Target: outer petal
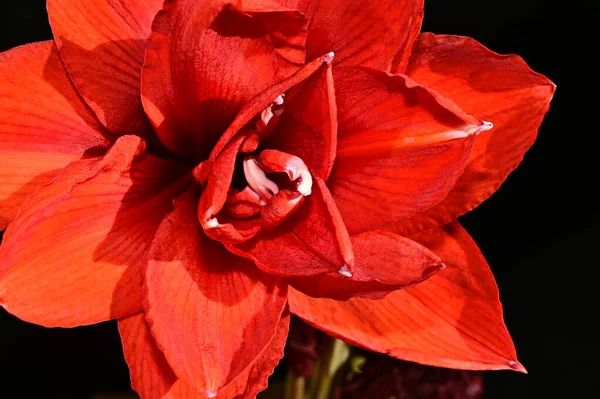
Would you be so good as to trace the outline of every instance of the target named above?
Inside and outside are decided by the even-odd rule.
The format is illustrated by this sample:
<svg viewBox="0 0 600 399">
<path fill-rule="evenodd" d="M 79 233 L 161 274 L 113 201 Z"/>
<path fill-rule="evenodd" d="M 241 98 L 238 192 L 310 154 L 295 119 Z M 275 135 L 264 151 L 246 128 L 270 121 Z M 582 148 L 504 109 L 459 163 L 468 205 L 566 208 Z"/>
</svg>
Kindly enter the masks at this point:
<svg viewBox="0 0 600 399">
<path fill-rule="evenodd" d="M 338 273 L 302 278 L 291 280 L 291 285 L 298 290 L 310 296 L 346 300 L 356 296 L 375 298 L 380 298 L 392 291 L 411 286 L 426 279 L 443 268 L 442 260 L 433 253 L 419 244 L 409 239 L 388 232 L 378 231 L 371 231 L 352 236 L 351 241 L 355 256 L 355 262 L 352 272 L 345 277 Z"/>
<path fill-rule="evenodd" d="M 291 289 L 289 298 L 291 310 L 314 326 L 351 343 L 374 351 L 386 353 L 402 359 L 436 366 L 463 369 L 513 369 L 519 371 L 526 371 L 517 361 L 514 346 L 503 322 L 502 311 L 495 282 L 487 264 L 474 242 L 457 222 L 440 229 L 434 229 L 415 238 L 441 257 L 448 267 L 415 287 L 394 292 L 380 300 L 353 298 L 346 302 L 323 299 L 314 299 Z"/>
<path fill-rule="evenodd" d="M 28 198 L 7 230 L 0 251 L 0 304 L 9 312 L 26 321 L 47 326 L 73 326 L 95 323 L 133 313 L 141 309 L 141 281 L 139 271 L 158 225 L 172 207 L 172 200 L 182 182 L 177 182 L 174 165 L 143 153 L 145 143 L 135 136 L 122 136 L 104 158 L 73 162 L 51 183 L 42 187 Z"/>
<path fill-rule="evenodd" d="M 129 366 L 131 377 L 132 386 L 143 399 L 204 399 L 209 397 L 194 387 L 177 378 L 168 364 L 163 354 L 157 347 L 142 313 L 119 320 L 119 329 L 123 343 L 125 358 Z M 260 391 L 264 390 L 267 385 L 267 380 L 283 355 L 283 350 L 289 330 L 289 311 L 286 310 L 278 325 L 274 338 L 259 356 L 255 362 L 245 370 L 233 381 L 217 394 L 216 399 L 238 399 L 253 398 Z"/>
<path fill-rule="evenodd" d="M 287 283 L 262 273 L 246 260 L 236 257 L 225 250 L 220 243 L 208 239 L 204 234 L 197 220 L 195 199 L 190 196 L 185 196 L 176 201 L 174 210 L 161 225 L 150 253 L 144 279 L 145 295 L 144 309 L 154 337 L 176 375 L 202 392 L 212 397 L 244 371 L 254 361 L 273 338 L 286 303 Z"/>
<path fill-rule="evenodd" d="M 349 236 L 333 199 L 322 179 L 316 178 L 312 188 L 312 194 L 307 197 L 301 207 L 282 224 L 268 232 L 262 232 L 256 237 L 240 244 L 227 246 L 232 252 L 254 261 L 260 268 L 268 273 L 287 277 L 308 276 L 326 273 L 334 273 L 341 270 L 346 272 L 352 269 L 354 262 L 354 256 Z"/>
<path fill-rule="evenodd" d="M 71 78 L 78 90 L 103 124 L 113 133 L 148 135 L 153 134 L 141 106 L 140 89 L 140 77 L 145 51 L 153 20 L 164 0 L 48 0 L 47 5 L 50 23 L 59 51 Z"/>
<path fill-rule="evenodd" d="M 337 110 L 331 65 L 325 65 L 309 78 L 290 91 L 285 98 L 284 109 L 275 130 L 262 145 L 262 148 L 277 149 L 300 157 L 308 167 L 312 175 L 326 180 L 331 172 L 334 163 L 337 143 Z"/>
<path fill-rule="evenodd" d="M 306 45 L 309 60 L 332 50 L 336 55 L 335 62 L 339 65 L 362 65 L 386 71 L 403 68 L 410 53 L 410 49 L 420 30 L 423 16 L 423 0 L 282 0 L 284 4 L 301 9 L 309 18 L 309 32 Z"/>
<path fill-rule="evenodd" d="M 336 161 L 328 184 L 351 234 L 380 228 L 392 222 L 407 218 L 440 202 L 451 189 L 465 168 L 480 122 L 463 112 L 450 101 L 436 93 L 418 85 L 408 78 L 400 75 L 393 76 L 366 68 L 336 68 L 334 75 L 338 108 L 338 144 Z"/>
<path fill-rule="evenodd" d="M 4 230 L 28 195 L 41 185 L 50 181 L 63 168 L 69 163 L 97 150 L 103 151 L 110 144 L 105 137 L 106 132 L 75 91 L 64 69 L 53 42 L 48 41 L 19 47 L 0 54 L 0 74 L 2 81 L 0 92 L 0 230 Z"/>
<path fill-rule="evenodd" d="M 240 11 L 240 2 L 217 0 L 200 1 L 190 0 L 165 1 L 163 10 L 156 17 L 146 56 L 142 78 L 142 91 L 144 107 L 162 142 L 175 153 L 198 160 L 205 158 L 220 136 L 232 122 L 244 103 L 277 81 L 278 74 L 289 75 L 290 70 L 286 57 L 282 58 L 282 42 L 281 29 L 292 38 L 305 37 L 306 20 L 296 11 L 281 11 L 280 17 L 288 20 L 288 24 L 277 23 L 277 19 L 270 12 L 251 14 Z M 273 7 L 276 11 L 282 7 L 273 2 Z M 276 34 L 280 41 L 273 39 L 271 34 Z"/>
<path fill-rule="evenodd" d="M 516 168 L 534 141 L 555 90 L 555 85 L 543 76 L 532 71 L 520 57 L 499 55 L 490 51 L 470 38 L 422 34 L 416 44 L 407 73 L 420 83 L 432 88 L 449 97 L 464 109 L 479 118 L 491 121 L 494 125 L 493 129 L 478 136 L 465 171 L 443 202 L 435 207 L 399 224 L 397 228 L 406 232 L 437 225 L 443 225 L 474 208 L 495 192 L 510 172 Z"/>
</svg>

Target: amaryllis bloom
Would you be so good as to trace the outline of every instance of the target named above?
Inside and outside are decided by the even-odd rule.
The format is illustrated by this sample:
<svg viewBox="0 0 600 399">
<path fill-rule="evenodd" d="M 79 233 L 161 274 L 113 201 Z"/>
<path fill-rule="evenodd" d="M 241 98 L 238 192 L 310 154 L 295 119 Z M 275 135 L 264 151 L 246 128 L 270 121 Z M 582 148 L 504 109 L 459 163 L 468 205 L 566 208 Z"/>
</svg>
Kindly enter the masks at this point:
<svg viewBox="0 0 600 399">
<path fill-rule="evenodd" d="M 424 5 L 418 0 L 47 0 L 54 40 L 22 46 L 0 54 L 0 228 L 7 228 L 0 251 L 0 305 L 20 319 L 50 327 L 73 327 L 117 318 L 134 389 L 144 398 L 249 398 L 265 387 L 284 350 L 290 311 L 320 329 L 357 346 L 424 364 L 463 369 L 512 369 L 524 372 L 503 322 L 495 280 L 476 245 L 455 219 L 491 196 L 533 143 L 555 88 L 548 79 L 531 71 L 519 57 L 497 55 L 469 38 L 419 34 Z"/>
</svg>

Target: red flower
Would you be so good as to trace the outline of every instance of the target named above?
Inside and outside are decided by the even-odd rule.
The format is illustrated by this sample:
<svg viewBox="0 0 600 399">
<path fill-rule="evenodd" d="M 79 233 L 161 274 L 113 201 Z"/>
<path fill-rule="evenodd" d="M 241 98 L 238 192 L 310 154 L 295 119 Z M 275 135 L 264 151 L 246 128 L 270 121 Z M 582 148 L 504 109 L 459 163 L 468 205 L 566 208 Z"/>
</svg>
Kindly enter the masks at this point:
<svg viewBox="0 0 600 399">
<path fill-rule="evenodd" d="M 361 0 L 253 0 L 243 1 L 193 0 L 47 0 L 54 40 L 16 48 L 0 55 L 0 202 L 1 228 L 8 226 L 0 252 L 0 305 L 24 320 L 47 326 L 77 326 L 117 318 L 134 387 L 143 398 L 211 397 L 252 397 L 261 389 L 282 355 L 291 311 L 316 327 L 356 345 L 412 361 L 455 368 L 523 370 L 503 322 L 495 281 L 475 244 L 455 220 L 491 195 L 530 148 L 555 88 L 546 78 L 531 71 L 519 57 L 496 55 L 469 38 L 419 34 L 423 1 Z"/>
</svg>

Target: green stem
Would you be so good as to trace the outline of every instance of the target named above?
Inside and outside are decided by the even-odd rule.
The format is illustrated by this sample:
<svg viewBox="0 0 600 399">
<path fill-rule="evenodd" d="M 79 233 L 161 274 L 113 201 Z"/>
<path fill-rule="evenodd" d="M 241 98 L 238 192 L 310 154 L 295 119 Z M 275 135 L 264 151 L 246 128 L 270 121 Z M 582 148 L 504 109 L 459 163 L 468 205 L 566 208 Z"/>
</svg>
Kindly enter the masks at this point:
<svg viewBox="0 0 600 399">
<path fill-rule="evenodd" d="M 304 399 L 305 385 L 305 378 L 294 375 L 293 370 L 289 369 L 286 377 L 285 390 L 285 399 Z"/>
<path fill-rule="evenodd" d="M 337 372 L 347 360 L 350 354 L 349 348 L 344 342 L 332 337 L 327 337 L 324 342 L 324 352 L 323 357 L 319 359 L 312 376 L 310 394 L 310 399 L 329 399 L 334 378 Z"/>
</svg>

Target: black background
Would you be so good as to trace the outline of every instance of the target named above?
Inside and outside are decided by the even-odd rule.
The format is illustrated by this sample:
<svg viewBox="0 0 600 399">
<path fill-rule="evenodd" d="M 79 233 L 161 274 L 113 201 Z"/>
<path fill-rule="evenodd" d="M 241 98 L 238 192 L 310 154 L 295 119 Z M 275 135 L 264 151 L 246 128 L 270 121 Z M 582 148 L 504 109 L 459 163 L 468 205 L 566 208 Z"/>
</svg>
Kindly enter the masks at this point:
<svg viewBox="0 0 600 399">
<path fill-rule="evenodd" d="M 520 54 L 534 70 L 544 74 L 557 84 L 558 89 L 536 143 L 519 168 L 490 200 L 460 220 L 482 248 L 496 276 L 505 310 L 505 319 L 514 340 L 521 362 L 530 370 L 528 376 L 510 372 L 486 372 L 486 398 L 580 398 L 600 396 L 595 388 L 600 377 L 598 331 L 594 324 L 598 316 L 596 294 L 598 290 L 594 272 L 600 265 L 597 255 L 599 223 L 595 191 L 598 180 L 598 117 L 600 103 L 597 98 L 599 68 L 594 59 L 599 50 L 600 8 L 597 1 L 503 0 L 426 0 L 424 31 L 471 36 L 496 52 Z M 0 309 L 0 398 L 86 398 L 97 392 L 124 391 L 130 386 L 115 322 L 74 329 L 46 329 L 21 322 Z M 0 0 L 0 51 L 22 44 L 52 38 L 43 0 Z"/>
</svg>

